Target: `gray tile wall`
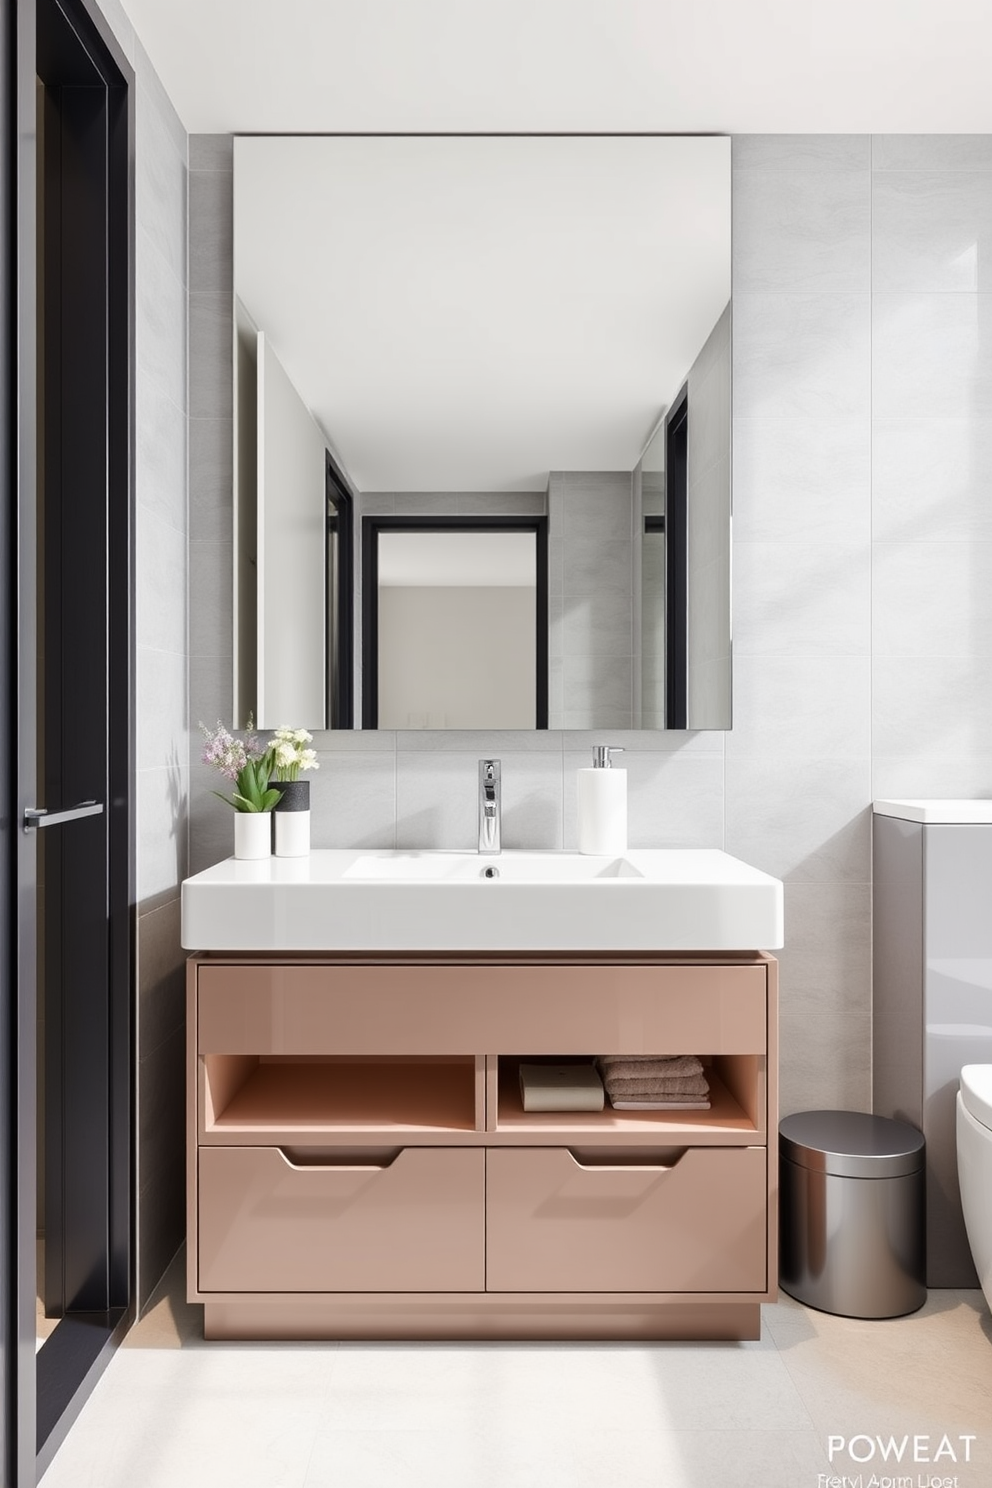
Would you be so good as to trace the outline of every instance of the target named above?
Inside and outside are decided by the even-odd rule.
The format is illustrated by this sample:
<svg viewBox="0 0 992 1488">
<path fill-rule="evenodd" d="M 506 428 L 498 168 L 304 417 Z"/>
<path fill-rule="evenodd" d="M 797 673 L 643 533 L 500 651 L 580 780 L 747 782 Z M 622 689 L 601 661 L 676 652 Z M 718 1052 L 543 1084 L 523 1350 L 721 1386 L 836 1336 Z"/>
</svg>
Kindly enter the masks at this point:
<svg viewBox="0 0 992 1488">
<path fill-rule="evenodd" d="M 136 336 L 137 872 L 138 894 L 137 999 L 137 1269 L 139 1306 L 144 1303 L 184 1236 L 184 955 L 179 946 L 179 891 L 187 872 L 189 767 L 187 606 L 187 135 L 142 47 L 115 2 L 108 0 L 105 10 L 136 71 Z"/>
<path fill-rule="evenodd" d="M 215 772 L 200 763 L 200 720 L 212 727 L 217 721 L 245 723 L 246 719 L 233 720 L 233 154 L 231 136 L 190 136 L 190 252 L 189 331 L 190 352 L 189 567 L 190 707 L 191 753 L 190 869 L 191 873 L 233 852 L 232 810 L 212 794 L 218 784 Z"/>
<path fill-rule="evenodd" d="M 748 136 L 734 140 L 734 727 L 729 734 L 609 731 L 627 750 L 631 844 L 722 846 L 786 880 L 787 946 L 782 953 L 782 1110 L 822 1106 L 867 1107 L 870 1100 L 870 802 L 873 794 L 992 794 L 992 671 L 987 664 L 992 523 L 986 494 L 992 470 L 992 300 L 982 255 L 992 197 L 992 145 L 985 139 L 864 136 Z M 317 739 L 322 768 L 314 780 L 314 843 L 321 846 L 471 846 L 475 840 L 476 760 L 485 753 L 502 756 L 507 846 L 575 846 L 575 773 L 603 731 L 536 734 L 432 733 L 324 734 Z M 190 144 L 191 259 L 217 278 L 191 284 L 191 717 L 230 716 L 230 308 L 219 279 L 230 214 L 230 141 L 195 137 Z M 231 822 L 192 764 L 191 868 L 230 852 Z"/>
<path fill-rule="evenodd" d="M 871 157 L 868 137 L 774 137 L 734 139 L 733 391 L 734 561 L 734 727 L 726 737 L 726 848 L 786 881 L 787 946 L 782 955 L 782 1109 L 867 1105 L 870 1097 L 871 489 Z"/>
<path fill-rule="evenodd" d="M 632 727 L 635 701 L 633 641 L 635 549 L 632 476 L 630 472 L 550 472 L 548 488 L 549 538 L 549 720 L 552 728 L 586 728 L 595 720 L 608 731 Z"/>
<path fill-rule="evenodd" d="M 992 504 L 992 275 L 987 259 L 992 240 L 992 138 L 984 136 L 875 136 L 872 143 L 873 403 L 872 462 L 873 789 L 876 796 L 992 795 Z"/>
</svg>

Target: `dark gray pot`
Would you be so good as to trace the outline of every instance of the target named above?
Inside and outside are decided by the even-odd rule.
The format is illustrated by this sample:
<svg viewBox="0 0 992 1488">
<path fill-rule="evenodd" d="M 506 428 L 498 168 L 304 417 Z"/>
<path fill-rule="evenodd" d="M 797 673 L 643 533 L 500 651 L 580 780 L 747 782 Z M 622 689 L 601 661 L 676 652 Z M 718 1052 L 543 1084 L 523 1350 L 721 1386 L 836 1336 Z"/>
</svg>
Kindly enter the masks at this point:
<svg viewBox="0 0 992 1488">
<path fill-rule="evenodd" d="M 309 780 L 281 781 L 272 778 L 269 783 L 270 787 L 279 791 L 282 799 L 273 807 L 275 811 L 295 812 L 306 811 L 310 810 L 310 784 Z"/>
</svg>

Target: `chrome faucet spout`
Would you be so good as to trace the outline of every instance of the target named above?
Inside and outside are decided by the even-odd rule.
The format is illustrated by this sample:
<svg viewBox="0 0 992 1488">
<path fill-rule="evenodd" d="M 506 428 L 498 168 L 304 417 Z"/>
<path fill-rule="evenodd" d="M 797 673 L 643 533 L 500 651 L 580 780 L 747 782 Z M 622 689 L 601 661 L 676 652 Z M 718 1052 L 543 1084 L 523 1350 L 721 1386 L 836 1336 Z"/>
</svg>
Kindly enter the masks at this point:
<svg viewBox="0 0 992 1488">
<path fill-rule="evenodd" d="M 497 854 L 501 852 L 501 768 L 499 759 L 480 759 L 479 764 L 479 831 L 478 850 L 480 854 Z"/>
</svg>

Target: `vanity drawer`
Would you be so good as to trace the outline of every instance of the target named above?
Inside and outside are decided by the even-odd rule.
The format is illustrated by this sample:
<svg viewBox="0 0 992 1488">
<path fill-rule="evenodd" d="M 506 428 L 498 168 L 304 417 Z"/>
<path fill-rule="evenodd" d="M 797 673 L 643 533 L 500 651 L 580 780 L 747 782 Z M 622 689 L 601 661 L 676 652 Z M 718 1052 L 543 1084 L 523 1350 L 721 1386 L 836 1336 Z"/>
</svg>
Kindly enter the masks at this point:
<svg viewBox="0 0 992 1488">
<path fill-rule="evenodd" d="M 279 1147 L 199 1148 L 198 1278 L 200 1291 L 481 1291 L 484 1287 L 484 1152 L 479 1149 L 406 1148 L 384 1164 L 307 1164 L 295 1151 L 292 1159 Z"/>
<path fill-rule="evenodd" d="M 486 1156 L 487 1220 L 487 1290 L 514 1292 L 763 1292 L 766 1287 L 766 1157 L 765 1148 L 693 1148 L 671 1154 L 656 1166 L 591 1164 L 585 1155 L 581 1163 L 567 1147 L 488 1149 Z"/>
<path fill-rule="evenodd" d="M 200 1054 L 313 1055 L 324 1053 L 374 1055 L 506 1054 L 525 1049 L 532 1055 L 685 1052 L 764 1054 L 767 1046 L 767 979 L 764 965 L 702 964 L 527 964 L 299 965 L 234 963 L 199 966 L 197 982 L 197 1035 Z"/>
</svg>

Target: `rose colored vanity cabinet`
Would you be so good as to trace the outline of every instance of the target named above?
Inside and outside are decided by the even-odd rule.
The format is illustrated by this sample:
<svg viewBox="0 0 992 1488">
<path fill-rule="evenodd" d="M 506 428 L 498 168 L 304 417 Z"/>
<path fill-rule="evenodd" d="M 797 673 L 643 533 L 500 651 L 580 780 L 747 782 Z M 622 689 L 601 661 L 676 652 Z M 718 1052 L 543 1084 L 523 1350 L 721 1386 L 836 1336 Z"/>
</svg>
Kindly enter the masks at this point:
<svg viewBox="0 0 992 1488">
<path fill-rule="evenodd" d="M 758 1336 L 760 1303 L 776 1296 L 776 1106 L 776 962 L 765 955 L 575 959 L 563 957 L 265 958 L 209 953 L 189 961 L 189 1298 L 205 1307 L 205 1334 L 215 1338 L 465 1337 L 746 1338 Z M 525 1113 L 519 1096 L 520 1059 L 558 1061 L 611 1053 L 698 1053 L 707 1065 L 712 1104 L 708 1111 Z"/>
</svg>

